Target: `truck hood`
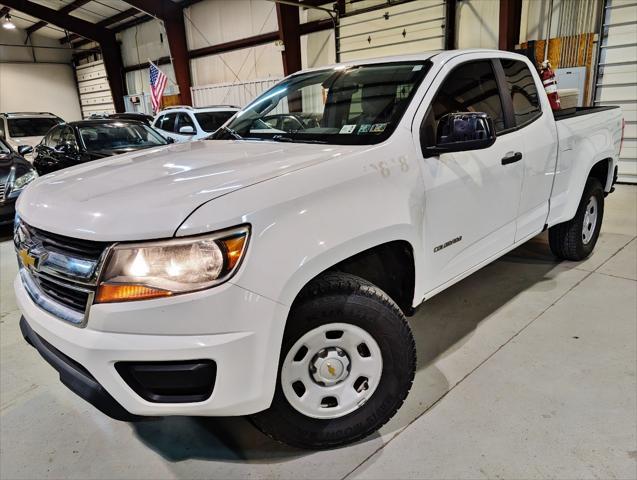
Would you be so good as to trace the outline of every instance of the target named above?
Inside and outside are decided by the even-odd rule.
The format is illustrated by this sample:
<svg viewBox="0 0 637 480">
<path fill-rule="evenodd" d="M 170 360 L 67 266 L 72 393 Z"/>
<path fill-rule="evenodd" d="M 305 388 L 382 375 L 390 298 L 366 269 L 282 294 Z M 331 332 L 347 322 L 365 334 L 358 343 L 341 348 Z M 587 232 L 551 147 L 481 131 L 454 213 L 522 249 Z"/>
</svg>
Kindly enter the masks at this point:
<svg viewBox="0 0 637 480">
<path fill-rule="evenodd" d="M 95 161 L 59 171 L 42 177 L 31 184 L 20 196 L 17 209 L 21 219 L 38 228 L 70 237 L 104 241 L 135 240 L 170 237 L 193 210 L 204 203 L 233 191 L 310 166 L 360 147 L 230 140 L 226 141 L 200 141 L 155 148 Z"/>
</svg>

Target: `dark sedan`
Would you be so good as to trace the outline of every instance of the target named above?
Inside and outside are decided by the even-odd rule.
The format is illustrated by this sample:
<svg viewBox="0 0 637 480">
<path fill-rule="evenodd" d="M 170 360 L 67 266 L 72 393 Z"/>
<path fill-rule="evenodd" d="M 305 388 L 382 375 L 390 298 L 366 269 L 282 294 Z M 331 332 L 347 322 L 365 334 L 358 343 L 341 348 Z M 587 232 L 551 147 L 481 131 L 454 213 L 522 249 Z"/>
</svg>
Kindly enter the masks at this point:
<svg viewBox="0 0 637 480">
<path fill-rule="evenodd" d="M 21 191 L 32 181 L 37 178 L 37 174 L 29 162 L 24 159 L 22 155 L 30 153 L 33 147 L 27 146 L 23 146 L 19 147 L 21 154 L 16 153 L 0 136 L 0 225 L 9 224 L 13 222 L 15 213 L 15 202 Z"/>
<path fill-rule="evenodd" d="M 171 142 L 162 136 L 156 131 L 140 122 L 109 119 L 95 119 L 61 124 L 51 129 L 37 147 L 34 162 L 37 172 L 41 175 L 90 161 L 115 155 L 155 147 L 166 145 Z"/>
<path fill-rule="evenodd" d="M 152 124 L 154 117 L 143 113 L 137 112 L 125 112 L 123 113 L 117 113 L 109 115 L 108 118 L 114 119 L 125 120 L 133 120 L 138 121 L 150 126 Z"/>
</svg>

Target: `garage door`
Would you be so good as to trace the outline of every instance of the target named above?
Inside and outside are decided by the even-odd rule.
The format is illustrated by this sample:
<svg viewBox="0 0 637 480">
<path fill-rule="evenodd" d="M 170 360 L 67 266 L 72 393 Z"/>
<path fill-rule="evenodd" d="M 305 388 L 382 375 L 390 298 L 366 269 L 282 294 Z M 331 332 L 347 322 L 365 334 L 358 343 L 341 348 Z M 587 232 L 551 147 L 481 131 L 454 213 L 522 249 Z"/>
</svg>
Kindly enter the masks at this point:
<svg viewBox="0 0 637 480">
<path fill-rule="evenodd" d="M 83 118 L 88 118 L 93 114 L 110 114 L 115 113 L 115 109 L 103 62 L 97 61 L 82 65 L 76 67 L 76 75 L 77 79 Z"/>
<path fill-rule="evenodd" d="M 420 0 L 415 2 L 410 2 L 362 13 L 349 12 L 340 19 L 338 38 L 338 49 L 341 61 L 353 60 L 403 54 L 419 53 L 432 50 L 440 50 L 444 48 L 444 29 L 445 3 L 438 0 Z"/>
<path fill-rule="evenodd" d="M 595 104 L 600 105 L 620 105 L 626 122 L 624 136 L 624 142 L 619 164 L 619 180 L 624 182 L 637 183 L 637 2 L 633 0 L 605 0 L 603 6 L 604 10 L 595 95 Z"/>
</svg>

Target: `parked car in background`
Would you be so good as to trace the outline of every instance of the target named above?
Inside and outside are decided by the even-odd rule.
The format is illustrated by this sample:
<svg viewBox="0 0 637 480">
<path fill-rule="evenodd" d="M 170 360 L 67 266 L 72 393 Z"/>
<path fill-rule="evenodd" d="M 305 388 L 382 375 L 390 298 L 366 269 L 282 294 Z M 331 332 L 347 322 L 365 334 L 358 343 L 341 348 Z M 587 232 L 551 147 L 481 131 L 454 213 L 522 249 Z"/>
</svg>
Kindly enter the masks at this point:
<svg viewBox="0 0 637 480">
<path fill-rule="evenodd" d="M 187 106 L 183 106 L 169 107 L 160 112 L 155 118 L 153 125 L 157 129 L 161 130 L 163 134 L 172 138 L 177 142 L 184 142 L 202 139 L 207 137 L 214 132 L 235 114 L 239 109 L 238 107 L 223 105 L 225 106 L 215 106 L 203 108 L 195 108 Z"/>
<path fill-rule="evenodd" d="M 21 191 L 32 181 L 38 176 L 32 165 L 19 154 L 0 136 L 0 225 L 9 224 L 13 222 L 15 213 L 15 203 Z M 25 153 L 32 151 L 32 147 L 28 146 L 20 146 L 21 151 Z"/>
<path fill-rule="evenodd" d="M 146 125 L 136 121 L 126 121 L 111 119 L 100 119 L 98 120 L 86 120 L 61 124 L 53 128 L 36 148 L 34 165 L 40 175 L 97 159 L 148 148 L 163 146 L 173 142 Z"/>
<path fill-rule="evenodd" d="M 150 115 L 144 113 L 138 112 L 126 112 L 122 113 L 117 113 L 109 115 L 108 118 L 114 119 L 125 120 L 131 120 L 138 121 L 150 126 L 152 124 L 154 117 Z"/>
<path fill-rule="evenodd" d="M 45 112 L 16 112 L 14 113 L 0 113 L 0 137 L 4 137 L 7 143 L 16 151 L 23 145 L 34 147 L 39 143 L 47 132 L 54 126 L 63 122 L 61 118 L 51 113 Z"/>
</svg>

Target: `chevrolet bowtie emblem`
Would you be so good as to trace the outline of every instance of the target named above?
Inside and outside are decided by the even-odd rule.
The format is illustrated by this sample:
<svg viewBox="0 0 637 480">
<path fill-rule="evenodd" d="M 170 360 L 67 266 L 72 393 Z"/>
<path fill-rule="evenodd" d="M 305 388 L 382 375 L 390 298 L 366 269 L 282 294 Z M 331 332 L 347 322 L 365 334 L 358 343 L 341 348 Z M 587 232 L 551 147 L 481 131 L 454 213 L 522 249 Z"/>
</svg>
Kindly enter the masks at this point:
<svg viewBox="0 0 637 480">
<path fill-rule="evenodd" d="M 44 251 L 40 249 L 35 249 L 32 247 L 21 247 L 18 251 L 18 255 L 20 258 L 23 265 L 29 269 L 38 270 L 41 264 L 48 257 L 48 252 Z"/>
<path fill-rule="evenodd" d="M 329 363 L 326 364 L 328 370 L 330 374 L 330 375 L 335 376 L 336 374 L 336 369 Z"/>
<path fill-rule="evenodd" d="M 18 251 L 18 254 L 24 266 L 27 267 L 37 268 L 38 259 L 30 254 L 28 250 L 24 248 L 23 248 Z"/>
</svg>

